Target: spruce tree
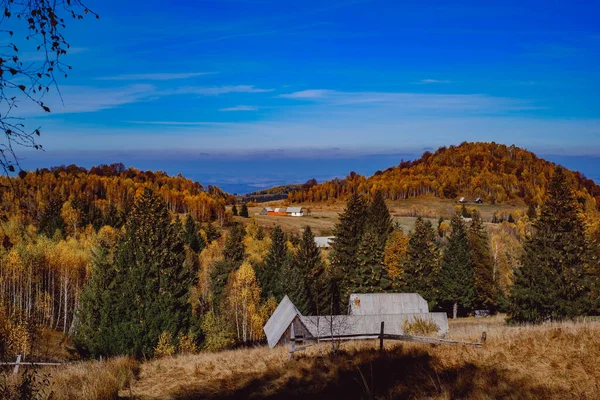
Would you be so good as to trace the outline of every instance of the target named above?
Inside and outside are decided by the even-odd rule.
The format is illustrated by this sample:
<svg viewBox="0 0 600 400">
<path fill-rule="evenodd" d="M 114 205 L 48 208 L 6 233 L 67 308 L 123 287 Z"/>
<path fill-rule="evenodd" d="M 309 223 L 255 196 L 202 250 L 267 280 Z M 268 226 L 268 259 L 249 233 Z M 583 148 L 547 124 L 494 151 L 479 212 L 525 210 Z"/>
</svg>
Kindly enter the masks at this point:
<svg viewBox="0 0 600 400">
<path fill-rule="evenodd" d="M 195 222 L 192 217 L 188 213 L 185 223 L 184 227 L 183 236 L 184 242 L 188 245 L 190 249 L 196 253 L 201 252 L 206 246 L 204 240 L 198 233 Z"/>
<path fill-rule="evenodd" d="M 186 256 L 181 234 L 182 228 L 180 222 L 171 223 L 168 209 L 162 200 L 148 190 L 136 200 L 125 227 L 125 235 L 117 246 L 114 264 L 114 273 L 108 286 L 110 290 L 104 293 L 97 289 L 106 283 L 99 277 L 100 283 L 91 280 L 90 286 L 85 289 L 89 294 L 82 298 L 82 310 L 101 310 L 99 328 L 92 323 L 98 319 L 83 317 L 79 328 L 80 332 L 95 331 L 101 339 L 93 344 L 84 339 L 83 344 L 94 354 L 114 355 L 125 354 L 141 357 L 145 355 L 151 355 L 160 335 L 166 331 L 176 335 L 182 332 L 187 333 L 192 325 L 192 314 L 189 299 L 189 291 L 193 284 L 195 275 L 192 267 L 185 262 Z M 108 267 L 100 261 L 95 269 Z M 83 335 L 88 338 L 94 335 Z"/>
<path fill-rule="evenodd" d="M 289 298 L 302 315 L 309 315 L 313 314 L 311 308 L 308 291 L 306 287 L 306 283 L 301 270 L 291 259 L 289 262 L 284 263 L 283 267 L 281 270 L 281 286 L 280 291 Z"/>
<path fill-rule="evenodd" d="M 241 217 L 248 218 L 249 216 L 248 208 L 245 202 L 244 204 L 243 202 L 241 210 L 239 214 Z"/>
<path fill-rule="evenodd" d="M 386 269 L 383 262 L 385 247 L 377 233 L 369 228 L 363 235 L 357 255 L 358 259 L 358 264 L 357 273 L 352 277 L 350 289 L 352 293 L 386 292 L 391 288 L 391 283 Z"/>
<path fill-rule="evenodd" d="M 217 313 L 223 299 L 225 288 L 233 271 L 240 267 L 240 264 L 230 260 L 221 260 L 216 262 L 215 262 L 210 272 L 210 302 L 212 306 L 212 311 Z"/>
<path fill-rule="evenodd" d="M 431 309 L 438 303 L 440 294 L 438 285 L 439 271 L 439 263 L 438 250 L 436 242 L 436 233 L 430 221 L 424 221 L 421 217 L 417 217 L 413 230 L 410 235 L 408 243 L 406 261 L 404 265 L 402 280 L 406 285 L 404 289 L 407 292 L 412 292 L 420 294 L 428 302 Z"/>
<path fill-rule="evenodd" d="M 257 268 L 258 279 L 262 289 L 261 294 L 265 300 L 271 296 L 274 296 L 278 302 L 286 293 L 279 290 L 279 284 L 280 280 L 283 276 L 283 270 L 288 258 L 288 252 L 285 235 L 280 226 L 276 226 L 271 233 L 271 246 L 266 256 L 263 264 L 261 268 Z"/>
<path fill-rule="evenodd" d="M 498 291 L 494 276 L 494 268 L 489 245 L 489 238 L 480 216 L 476 211 L 473 215 L 472 223 L 469 229 L 469 240 L 472 251 L 472 258 L 474 270 L 474 280 L 476 296 L 475 297 L 475 307 L 485 309 L 495 312 L 498 300 Z"/>
<path fill-rule="evenodd" d="M 579 206 L 563 169 L 558 166 L 547 190 L 547 197 L 541 208 L 541 214 L 534 223 L 535 233 L 523 246 L 523 255 L 520 268 L 515 271 L 513 285 L 510 290 L 509 305 L 510 320 L 517 322 L 541 322 L 549 320 L 559 320 L 597 311 L 592 294 L 592 277 L 586 267 L 588 245 Z"/>
<path fill-rule="evenodd" d="M 338 223 L 334 226 L 334 238 L 331 249 L 331 266 L 334 270 L 331 275 L 332 279 L 339 279 L 339 282 L 332 282 L 332 287 L 336 290 L 340 290 L 340 294 L 331 294 L 341 302 L 335 308 L 340 311 L 346 309 L 345 305 L 350 293 L 352 282 L 358 273 L 358 260 L 357 255 L 359 246 L 361 242 L 365 223 L 365 219 L 367 207 L 363 198 L 356 193 L 352 193 L 348 198 L 345 210 L 340 214 Z"/>
<path fill-rule="evenodd" d="M 77 313 L 77 324 L 75 333 L 73 337 L 73 342 L 79 353 L 85 356 L 92 354 L 102 354 L 110 338 L 103 336 L 103 332 L 112 319 L 110 302 L 118 298 L 118 295 L 110 285 L 115 281 L 116 270 L 113 264 L 112 257 L 113 252 L 105 243 L 101 243 L 91 251 L 92 268 L 91 275 L 83 289 L 80 298 L 80 307 Z"/>
<path fill-rule="evenodd" d="M 306 226 L 302 235 L 297 252 L 294 258 L 293 263 L 300 273 L 302 277 L 309 302 L 309 310 L 315 314 L 318 308 L 319 299 L 323 298 L 322 292 L 322 282 L 324 271 L 324 267 L 320 251 L 314 240 L 314 236 L 310 227 Z M 281 279 L 287 279 L 283 275 Z"/>
<path fill-rule="evenodd" d="M 445 303 L 448 308 L 452 307 L 453 313 L 453 317 L 456 318 L 459 308 L 463 311 L 470 311 L 473 307 L 475 298 L 474 271 L 472 260 L 472 252 L 470 247 L 467 229 L 460 214 L 455 214 L 451 221 L 452 232 L 442 258 L 440 277 L 441 298 Z"/>
<path fill-rule="evenodd" d="M 244 258 L 245 252 L 245 246 L 243 242 L 245 234 L 245 230 L 243 226 L 239 223 L 235 223 L 231 227 L 227 236 L 225 240 L 223 252 L 224 257 L 226 261 L 230 261 L 234 263 L 241 264 Z"/>
<path fill-rule="evenodd" d="M 212 243 L 213 241 L 217 239 L 221 236 L 219 232 L 214 226 L 212 222 L 208 222 L 206 226 L 206 229 L 204 229 L 206 236 L 208 244 Z"/>
<path fill-rule="evenodd" d="M 368 209 L 365 223 L 366 227 L 376 235 L 382 243 L 386 242 L 389 235 L 392 231 L 392 220 L 388 209 L 385 203 L 385 200 L 381 191 L 377 191 L 374 196 L 373 200 Z"/>
<path fill-rule="evenodd" d="M 236 204 L 233 204 L 232 208 L 232 212 L 234 216 L 238 216 L 238 212 Z"/>
<path fill-rule="evenodd" d="M 61 215 L 62 202 L 57 199 L 51 199 L 48 203 L 42 214 L 40 218 L 39 227 L 39 233 L 46 235 L 49 239 L 54 237 L 56 232 L 59 231 L 61 238 L 64 234 L 65 226 L 64 221 Z"/>
</svg>

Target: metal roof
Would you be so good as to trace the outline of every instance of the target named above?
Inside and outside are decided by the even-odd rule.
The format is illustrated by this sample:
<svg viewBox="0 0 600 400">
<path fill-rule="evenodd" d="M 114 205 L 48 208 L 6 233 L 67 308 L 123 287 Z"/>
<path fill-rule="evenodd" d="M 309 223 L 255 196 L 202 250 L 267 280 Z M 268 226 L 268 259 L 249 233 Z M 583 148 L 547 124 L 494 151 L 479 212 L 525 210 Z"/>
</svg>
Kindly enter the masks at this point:
<svg viewBox="0 0 600 400">
<path fill-rule="evenodd" d="M 272 348 L 278 343 L 281 337 L 285 332 L 296 316 L 301 316 L 301 314 L 290 300 L 286 294 L 263 328 L 267 338 L 269 347 Z"/>
<path fill-rule="evenodd" d="M 302 207 L 288 207 L 286 211 L 288 213 L 301 213 L 302 211 Z"/>
<path fill-rule="evenodd" d="M 367 315 L 346 315 L 324 316 L 299 316 L 300 320 L 309 331 L 313 337 L 326 337 L 329 335 L 376 335 L 380 333 L 381 326 L 381 322 L 384 322 L 384 333 L 391 334 L 405 334 L 403 327 L 405 321 L 412 322 L 417 318 L 435 322 L 438 327 L 438 334 L 443 335 L 448 333 L 448 322 L 446 313 L 413 313 L 391 314 Z"/>
<path fill-rule="evenodd" d="M 429 311 L 427 302 L 423 297 L 416 293 L 368 293 L 364 294 L 351 294 L 349 301 L 349 314 L 354 315 L 394 314 L 411 313 L 426 313 Z"/>
<path fill-rule="evenodd" d="M 331 247 L 332 243 L 332 240 L 336 237 L 332 236 L 329 236 L 325 237 L 315 237 L 314 239 L 317 246 L 317 247 L 322 248 L 327 247 Z"/>
</svg>

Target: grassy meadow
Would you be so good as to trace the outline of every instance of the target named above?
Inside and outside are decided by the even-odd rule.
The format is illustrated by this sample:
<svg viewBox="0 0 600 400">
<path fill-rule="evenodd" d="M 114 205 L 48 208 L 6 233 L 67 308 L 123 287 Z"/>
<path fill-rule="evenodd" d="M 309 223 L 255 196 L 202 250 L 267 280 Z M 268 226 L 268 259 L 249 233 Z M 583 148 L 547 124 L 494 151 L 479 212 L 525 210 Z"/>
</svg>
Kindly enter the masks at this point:
<svg viewBox="0 0 600 400">
<path fill-rule="evenodd" d="M 450 339 L 478 341 L 484 329 L 488 339 L 482 348 L 459 345 L 433 345 L 386 341 L 384 352 L 379 352 L 377 340 L 347 342 L 342 344 L 337 355 L 332 354 L 330 345 L 325 343 L 297 353 L 292 361 L 288 359 L 287 347 L 269 348 L 265 346 L 162 358 L 139 363 L 123 357 L 103 362 L 78 362 L 64 366 L 44 369 L 39 372 L 51 375 L 53 399 L 85 398 L 90 399 L 170 399 L 174 400 L 244 398 L 346 398 L 487 399 L 494 398 L 517 399 L 600 399 L 600 321 L 567 322 L 533 326 L 507 326 L 501 316 L 482 319 L 468 318 L 450 322 Z"/>
<path fill-rule="evenodd" d="M 305 225 L 309 225 L 316 236 L 329 236 L 333 234 L 333 229 L 338 220 L 338 214 L 344 210 L 345 203 L 341 201 L 329 204 L 319 203 L 308 203 L 297 205 L 310 209 L 311 215 L 301 217 L 260 215 L 261 210 L 265 207 L 286 207 L 287 202 L 281 201 L 263 203 L 248 207 L 250 217 L 254 217 L 262 228 L 272 229 L 279 224 L 284 231 L 300 233 Z M 439 216 L 443 216 L 448 221 L 459 205 L 455 200 L 442 199 L 434 197 L 420 197 L 386 202 L 391 214 L 393 221 L 399 223 L 406 234 L 414 227 L 414 222 L 418 216 L 428 219 L 436 226 Z M 482 204 L 466 203 L 468 209 L 474 208 L 479 211 L 484 221 L 490 221 L 494 213 L 523 212 L 528 208 L 523 203 L 517 201 L 509 204 Z M 244 222 L 249 220 L 236 216 L 237 221 Z"/>
</svg>

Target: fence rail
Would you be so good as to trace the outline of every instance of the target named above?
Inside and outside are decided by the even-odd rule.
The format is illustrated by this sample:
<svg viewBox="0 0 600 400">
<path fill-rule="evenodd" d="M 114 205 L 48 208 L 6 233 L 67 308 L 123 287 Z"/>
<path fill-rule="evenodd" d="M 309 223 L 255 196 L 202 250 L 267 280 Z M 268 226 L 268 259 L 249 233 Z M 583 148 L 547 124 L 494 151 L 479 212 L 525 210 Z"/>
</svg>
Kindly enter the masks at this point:
<svg viewBox="0 0 600 400">
<path fill-rule="evenodd" d="M 20 366 L 58 366 L 63 364 L 63 363 L 41 362 L 25 362 L 21 361 L 22 357 L 21 355 L 18 355 L 16 361 L 14 362 L 0 362 L 0 365 L 7 365 L 11 366 L 14 365 L 15 367 L 13 371 L 13 374 L 17 374 Z"/>
<path fill-rule="evenodd" d="M 381 329 L 379 334 L 361 334 L 331 335 L 323 336 L 299 337 L 295 336 L 294 331 L 293 324 L 291 325 L 290 336 L 290 347 L 289 354 L 291 359 L 294 353 L 305 349 L 315 344 L 304 345 L 306 346 L 296 347 L 296 342 L 310 342 L 325 341 L 340 340 L 363 339 L 379 339 L 380 350 L 383 350 L 383 346 L 384 340 L 389 340 L 413 342 L 431 344 L 467 345 L 478 347 L 482 347 L 486 339 L 486 333 L 482 332 L 481 342 L 474 342 L 454 340 L 442 339 L 420 336 L 389 334 L 384 333 L 384 323 L 382 320 L 381 325 Z"/>
</svg>

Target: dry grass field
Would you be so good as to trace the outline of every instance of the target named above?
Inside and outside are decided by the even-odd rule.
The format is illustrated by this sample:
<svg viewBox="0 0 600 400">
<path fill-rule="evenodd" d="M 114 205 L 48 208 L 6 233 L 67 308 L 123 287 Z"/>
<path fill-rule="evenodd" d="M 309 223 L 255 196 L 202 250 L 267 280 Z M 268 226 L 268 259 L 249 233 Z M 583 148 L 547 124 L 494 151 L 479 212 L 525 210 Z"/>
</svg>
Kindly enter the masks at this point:
<svg viewBox="0 0 600 400">
<path fill-rule="evenodd" d="M 255 218 L 260 226 L 269 230 L 279 224 L 285 232 L 301 233 L 304 226 L 309 225 L 316 236 L 327 236 L 332 235 L 333 229 L 338 220 L 338 214 L 344 210 L 345 202 L 338 202 L 330 204 L 314 203 L 308 203 L 300 205 L 311 210 L 311 215 L 302 217 L 260 215 L 261 210 L 266 206 L 275 207 L 285 207 L 284 202 L 278 202 L 262 203 L 249 208 L 249 216 Z M 399 223 L 406 234 L 412 229 L 417 216 L 421 216 L 432 221 L 435 227 L 440 215 L 449 220 L 458 205 L 455 201 L 430 197 L 420 197 L 388 202 L 387 204 L 394 221 Z M 494 213 L 509 210 L 526 210 L 526 204 L 517 202 L 513 204 L 484 204 L 478 205 L 471 203 L 467 204 L 467 208 L 474 208 L 478 209 L 485 221 L 489 221 Z M 244 218 L 236 218 L 237 221 L 244 222 L 249 220 Z"/>
<path fill-rule="evenodd" d="M 384 352 L 379 352 L 377 342 L 372 340 L 342 343 L 339 353 L 333 356 L 329 345 L 323 344 L 295 354 L 294 360 L 288 360 L 287 347 L 272 349 L 262 346 L 220 352 L 162 358 L 140 363 L 123 357 L 103 362 L 83 362 L 41 370 L 43 374 L 51 373 L 53 399 L 169 399 L 180 400 L 195 399 L 258 398 L 344 398 L 489 399 L 494 398 L 517 399 L 598 399 L 600 393 L 600 322 L 561 323 L 538 326 L 506 326 L 501 317 L 483 319 L 462 319 L 451 321 L 449 338 L 477 341 L 485 329 L 488 340 L 482 348 L 460 345 L 432 345 L 387 341 Z"/>
<path fill-rule="evenodd" d="M 440 399 L 463 398 L 475 399 L 504 398 L 511 399 L 552 398 L 556 399 L 577 398 L 600 399 L 600 322 L 568 323 L 526 327 L 506 327 L 501 318 L 466 320 L 451 323 L 451 338 L 475 341 L 480 337 L 483 328 L 487 333 L 487 341 L 483 348 L 449 345 L 436 346 L 411 343 L 387 342 L 383 353 L 378 352 L 376 341 L 347 342 L 341 346 L 341 352 L 334 356 L 326 344 L 297 353 L 294 360 L 289 361 L 286 347 L 271 349 L 260 347 L 155 360 L 142 364 L 139 379 L 133 383 L 131 390 L 122 391 L 122 395 L 135 399 L 264 398 L 419 398 Z"/>
</svg>

